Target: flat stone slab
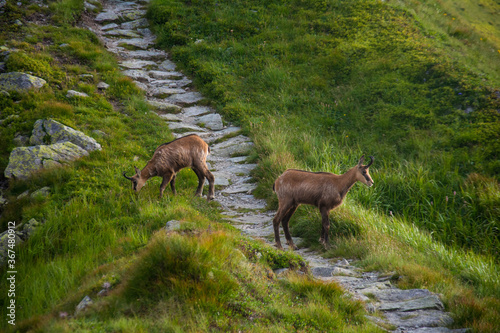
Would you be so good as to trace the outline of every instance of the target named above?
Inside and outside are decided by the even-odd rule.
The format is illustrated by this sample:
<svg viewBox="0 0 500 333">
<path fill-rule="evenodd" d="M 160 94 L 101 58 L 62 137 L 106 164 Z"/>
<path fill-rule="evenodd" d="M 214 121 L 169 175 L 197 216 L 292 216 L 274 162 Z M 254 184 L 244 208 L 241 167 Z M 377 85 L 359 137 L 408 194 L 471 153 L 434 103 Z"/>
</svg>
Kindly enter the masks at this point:
<svg viewBox="0 0 500 333">
<path fill-rule="evenodd" d="M 197 124 L 203 124 L 203 126 L 212 130 L 222 130 L 224 126 L 220 115 L 216 113 L 212 113 L 197 118 L 196 121 Z"/>
<path fill-rule="evenodd" d="M 173 71 L 165 71 L 151 70 L 153 71 L 149 71 L 149 75 L 154 78 L 159 79 L 181 79 L 183 78 L 183 74 L 179 72 Z"/>
<path fill-rule="evenodd" d="M 182 112 L 185 116 L 190 117 L 198 116 L 203 115 L 214 111 L 210 108 L 206 106 L 192 106 L 190 107 L 183 108 Z"/>
<path fill-rule="evenodd" d="M 325 266 L 327 267 L 314 267 L 311 271 L 314 277 L 331 277 L 334 267 L 330 266 Z"/>
<path fill-rule="evenodd" d="M 147 100 L 148 104 L 154 108 L 155 110 L 164 111 L 179 112 L 181 109 L 181 107 L 177 106 L 177 105 L 162 101 L 151 100 Z"/>
<path fill-rule="evenodd" d="M 215 185 L 227 186 L 230 185 L 229 181 L 231 177 L 231 175 L 230 173 L 214 171 L 212 173 L 215 179 Z"/>
<path fill-rule="evenodd" d="M 173 114 L 159 114 L 159 117 L 163 119 L 164 120 L 174 122 L 180 122 L 181 120 L 177 115 Z"/>
<path fill-rule="evenodd" d="M 444 306 L 440 300 L 436 295 L 410 300 L 395 302 L 382 302 L 378 307 L 378 311 L 396 311 L 405 312 L 419 310 L 428 310 L 432 309 L 437 310 L 443 310 Z"/>
<path fill-rule="evenodd" d="M 139 34 L 133 31 L 124 29 L 113 29 L 105 32 L 104 31 L 104 35 L 109 36 L 118 36 L 134 38 L 139 38 L 140 36 Z"/>
<path fill-rule="evenodd" d="M 124 75 L 129 77 L 135 80 L 139 80 L 140 79 L 145 81 L 149 81 L 151 79 L 147 72 L 143 70 L 140 70 L 133 69 L 129 70 L 126 70 L 122 72 Z"/>
<path fill-rule="evenodd" d="M 163 51 L 159 50 L 153 50 L 149 49 L 147 50 L 126 51 L 122 52 L 124 57 L 125 56 L 129 58 L 146 59 L 156 59 L 162 57 L 166 57 L 167 53 Z"/>
<path fill-rule="evenodd" d="M 72 98 L 77 97 L 84 98 L 89 97 L 89 95 L 85 93 L 76 91 L 74 90 L 68 90 L 66 96 L 68 98 Z"/>
<path fill-rule="evenodd" d="M 159 87 L 158 87 L 151 89 L 150 93 L 152 96 L 157 97 L 164 98 L 172 95 L 185 93 L 185 90 L 180 88 Z"/>
<path fill-rule="evenodd" d="M 189 93 L 177 94 L 173 95 L 168 98 L 167 101 L 176 104 L 186 105 L 193 104 L 203 99 L 203 96 L 198 92 L 187 92 Z"/>
<path fill-rule="evenodd" d="M 149 46 L 154 44 L 154 41 L 145 39 L 143 38 L 133 38 L 129 39 L 121 39 L 117 41 L 118 45 L 127 45 L 146 50 Z"/>
<path fill-rule="evenodd" d="M 124 29 L 135 29 L 141 27 L 145 27 L 149 26 L 147 19 L 143 18 L 141 18 L 139 19 L 127 22 L 121 24 L 121 28 Z"/>
<path fill-rule="evenodd" d="M 111 11 L 104 11 L 100 13 L 99 13 L 94 20 L 101 23 L 106 22 L 111 22 L 116 21 L 120 18 L 119 17 L 115 12 Z"/>
<path fill-rule="evenodd" d="M 204 132 L 206 131 L 202 128 L 197 126 L 184 123 L 169 122 L 168 125 L 171 130 L 171 131 L 178 132 L 184 132 L 191 131 L 200 132 Z"/>
<path fill-rule="evenodd" d="M 153 86 L 163 87 L 176 88 L 181 88 L 187 86 L 192 83 L 192 81 L 186 78 L 182 78 L 184 79 L 174 80 L 170 79 L 158 80 L 154 80 L 149 83 Z"/>
<path fill-rule="evenodd" d="M 114 29 L 119 27 L 119 25 L 115 23 L 110 23 L 106 25 L 101 27 L 101 30 L 105 31 L 107 30 Z"/>
<path fill-rule="evenodd" d="M 379 292 L 374 295 L 379 301 L 389 302 L 393 302 L 406 301 L 415 299 L 420 298 L 432 296 L 434 295 L 429 290 L 423 289 L 411 289 L 407 290 L 393 289 L 388 290 L 384 290 Z"/>
<path fill-rule="evenodd" d="M 240 135 L 217 144 L 212 147 L 212 152 L 213 150 L 214 155 L 220 156 L 224 156 L 229 157 L 236 154 L 247 154 L 250 150 L 253 145 L 249 138 L 241 135 Z"/>
<path fill-rule="evenodd" d="M 140 89 L 144 91 L 148 91 L 148 86 L 146 84 L 139 81 L 133 81 L 136 86 Z"/>
<path fill-rule="evenodd" d="M 389 312 L 384 314 L 389 323 L 398 327 L 418 328 L 425 327 L 430 328 L 434 328 L 437 326 L 447 326 L 453 324 L 453 320 L 448 314 L 441 311 L 433 310 L 427 310 L 427 311 L 401 312 Z M 431 332 L 436 332 L 434 331 L 428 331 Z"/>
<path fill-rule="evenodd" d="M 129 60 L 118 63 L 120 64 L 120 66 L 130 69 L 140 69 L 149 66 L 156 66 L 156 64 L 154 61 L 142 60 L 137 60 L 133 59 L 135 60 Z"/>
</svg>

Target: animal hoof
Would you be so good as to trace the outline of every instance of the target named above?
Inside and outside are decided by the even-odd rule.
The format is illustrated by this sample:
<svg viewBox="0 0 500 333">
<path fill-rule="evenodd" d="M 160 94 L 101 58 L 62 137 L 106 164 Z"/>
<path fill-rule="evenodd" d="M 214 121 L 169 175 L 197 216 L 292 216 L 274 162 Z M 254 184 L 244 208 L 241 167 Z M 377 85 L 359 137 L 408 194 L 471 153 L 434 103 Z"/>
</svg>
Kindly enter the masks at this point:
<svg viewBox="0 0 500 333">
<path fill-rule="evenodd" d="M 283 248 L 281 244 L 275 244 L 275 247 L 278 249 L 283 250 Z"/>
</svg>

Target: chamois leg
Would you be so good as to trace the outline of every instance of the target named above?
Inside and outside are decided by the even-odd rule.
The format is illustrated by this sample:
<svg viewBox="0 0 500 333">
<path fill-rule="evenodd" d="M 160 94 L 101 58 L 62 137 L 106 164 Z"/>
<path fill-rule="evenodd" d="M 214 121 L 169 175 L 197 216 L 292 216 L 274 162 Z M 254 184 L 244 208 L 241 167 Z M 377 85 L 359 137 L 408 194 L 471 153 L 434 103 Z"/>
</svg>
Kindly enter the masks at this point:
<svg viewBox="0 0 500 333">
<path fill-rule="evenodd" d="M 289 229 L 289 221 L 296 210 L 298 206 L 299 205 L 292 205 L 285 214 L 282 220 L 282 224 L 286 239 L 287 239 L 287 243 L 292 250 L 296 250 L 298 249 L 296 245 L 293 242 Z"/>
<path fill-rule="evenodd" d="M 215 194 L 214 190 L 215 186 L 215 179 L 212 173 L 206 167 L 205 172 L 205 176 L 207 179 L 209 183 L 209 191 L 207 197 L 207 201 L 213 200 L 215 198 Z"/>
<path fill-rule="evenodd" d="M 175 186 L 176 175 L 173 175 L 173 176 L 170 182 L 171 189 L 174 196 L 176 195 L 176 191 Z"/>
<path fill-rule="evenodd" d="M 195 196 L 201 197 L 203 189 L 203 186 L 205 181 L 205 177 L 202 171 L 199 169 L 195 167 L 192 168 L 192 169 L 196 174 L 198 178 L 199 182 L 197 189 L 195 193 Z"/>
<path fill-rule="evenodd" d="M 280 239 L 279 230 L 280 223 L 284 222 L 284 220 L 286 216 L 293 204 L 289 203 L 284 204 L 280 201 L 278 210 L 273 220 L 273 224 L 275 236 L 276 247 L 279 249 L 283 249 Z M 283 227 L 285 231 L 284 223 Z M 284 232 L 288 232 L 288 229 L 287 231 Z"/>
<path fill-rule="evenodd" d="M 173 176 L 174 176 L 173 173 L 166 173 L 163 177 L 162 184 L 161 182 L 160 189 L 160 199 L 163 195 L 163 193 L 166 187 L 170 182 Z"/>
<path fill-rule="evenodd" d="M 329 228 L 330 228 L 329 217 L 329 209 L 324 207 L 320 207 L 320 211 L 322 216 L 322 227 L 321 236 L 319 240 L 323 245 L 326 248 L 328 248 Z"/>
</svg>

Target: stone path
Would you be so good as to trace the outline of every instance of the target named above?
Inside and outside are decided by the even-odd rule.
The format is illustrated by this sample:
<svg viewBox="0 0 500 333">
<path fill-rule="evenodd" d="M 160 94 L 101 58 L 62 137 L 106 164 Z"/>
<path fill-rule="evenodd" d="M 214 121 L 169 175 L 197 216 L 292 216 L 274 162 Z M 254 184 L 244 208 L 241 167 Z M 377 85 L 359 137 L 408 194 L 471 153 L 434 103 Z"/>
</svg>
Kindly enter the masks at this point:
<svg viewBox="0 0 500 333">
<path fill-rule="evenodd" d="M 204 97 L 192 89 L 190 79 L 176 69 L 176 65 L 168 59 L 168 54 L 161 50 L 154 49 L 155 37 L 148 28 L 148 21 L 144 18 L 145 10 L 145 1 L 140 2 L 111 0 L 104 3 L 104 11 L 98 14 L 91 29 L 99 36 L 109 50 L 117 55 L 124 74 L 133 79 L 137 86 L 146 92 L 147 100 L 159 117 L 166 121 L 177 138 L 189 134 L 197 134 L 211 145 L 211 154 L 209 158 L 209 165 L 216 179 L 216 185 L 222 185 L 223 189 L 216 192 L 216 199 L 222 206 L 225 214 L 233 225 L 249 236 L 273 240 L 272 219 L 275 212 L 265 211 L 266 203 L 262 200 L 256 199 L 251 193 L 255 187 L 249 174 L 256 165 L 246 163 L 246 156 L 253 144 L 249 138 L 240 134 L 240 128 L 224 123 L 220 115 L 211 108 L 198 104 Z M 327 282 L 334 281 L 340 284 L 355 298 L 364 302 L 372 320 L 385 329 L 397 332 L 464 332 L 468 330 L 451 330 L 442 326 L 450 325 L 453 321 L 449 314 L 444 312 L 444 307 L 438 296 L 426 290 L 401 290 L 392 285 L 389 276 L 383 276 L 376 272 L 362 272 L 345 259 L 334 262 L 306 249 L 297 250 L 309 264 L 314 277 Z M 300 238 L 293 241 L 300 245 Z"/>
</svg>

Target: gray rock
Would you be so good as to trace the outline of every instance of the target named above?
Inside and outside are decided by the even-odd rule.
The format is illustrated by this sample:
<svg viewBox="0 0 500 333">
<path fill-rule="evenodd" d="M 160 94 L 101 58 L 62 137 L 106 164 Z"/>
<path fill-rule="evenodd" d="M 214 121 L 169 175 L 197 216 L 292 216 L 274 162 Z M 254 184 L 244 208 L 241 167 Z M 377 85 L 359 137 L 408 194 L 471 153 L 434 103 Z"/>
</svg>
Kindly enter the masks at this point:
<svg viewBox="0 0 500 333">
<path fill-rule="evenodd" d="M 9 159 L 9 163 L 4 173 L 6 178 L 11 178 L 13 177 L 23 179 L 27 178 L 30 174 L 43 168 L 48 168 L 61 165 L 61 163 L 65 163 L 88 155 L 87 151 L 70 142 L 65 142 L 48 145 L 43 145 L 28 147 L 19 147 L 14 149 L 11 153 Z"/>
<path fill-rule="evenodd" d="M 108 134 L 100 130 L 93 130 L 92 133 L 98 136 L 104 137 L 108 136 Z"/>
<path fill-rule="evenodd" d="M 102 23 L 107 22 L 113 22 L 118 20 L 119 18 L 119 17 L 115 12 L 109 11 L 103 11 L 96 16 L 95 21 Z"/>
<path fill-rule="evenodd" d="M 214 184 L 217 185 L 225 186 L 230 185 L 229 180 L 231 176 L 231 174 L 230 173 L 220 172 L 214 171 L 216 172 L 212 172 L 213 175 L 215 179 Z"/>
<path fill-rule="evenodd" d="M 125 67 L 131 69 L 139 69 L 143 68 L 147 66 L 156 66 L 156 64 L 154 61 L 142 60 L 137 60 L 133 59 L 135 60 L 130 60 L 124 61 L 120 63 L 120 66 Z"/>
<path fill-rule="evenodd" d="M 359 275 L 357 272 L 347 269 L 339 267 L 334 267 L 332 273 L 333 276 L 355 276 Z"/>
<path fill-rule="evenodd" d="M 5 206 L 8 202 L 8 201 L 0 192 L 0 207 L 1 207 Z"/>
<path fill-rule="evenodd" d="M 208 128 L 212 130 L 222 130 L 224 126 L 220 115 L 216 113 L 211 113 L 213 114 L 208 114 L 197 118 L 196 122 L 199 124 L 203 123 L 204 127 Z"/>
<path fill-rule="evenodd" d="M 35 219 L 33 218 L 23 225 L 23 231 L 28 237 L 32 235 L 35 231 L 35 230 L 42 224 Z"/>
<path fill-rule="evenodd" d="M 82 311 L 88 307 L 93 304 L 93 302 L 89 296 L 85 296 L 82 300 L 77 306 L 75 310 L 75 315 L 77 315 L 82 312 Z"/>
<path fill-rule="evenodd" d="M 19 147 L 22 146 L 26 146 L 29 142 L 29 137 L 27 136 L 22 135 L 18 135 L 13 139 L 15 146 Z"/>
<path fill-rule="evenodd" d="M 127 22 L 121 24 L 121 28 L 124 29 L 135 29 L 141 27 L 147 27 L 149 24 L 147 20 L 148 19 L 142 18 L 136 20 Z"/>
<path fill-rule="evenodd" d="M 86 93 L 80 92 L 73 90 L 68 90 L 66 96 L 68 98 L 72 98 L 77 97 L 84 98 L 89 97 Z"/>
<path fill-rule="evenodd" d="M 94 76 L 91 74 L 82 74 L 78 76 L 81 78 L 86 79 L 93 79 Z"/>
<path fill-rule="evenodd" d="M 159 69 L 166 71 L 175 71 L 176 68 L 176 64 L 169 60 L 165 60 L 159 65 Z"/>
<path fill-rule="evenodd" d="M 227 157 L 231 157 L 236 154 L 241 155 L 248 154 L 253 145 L 249 138 L 241 135 L 240 135 L 217 144 L 211 147 L 213 155 L 216 156 Z"/>
<path fill-rule="evenodd" d="M 163 98 L 176 94 L 181 94 L 185 93 L 185 90 L 178 88 L 158 87 L 160 88 L 153 88 L 151 91 L 151 95 L 155 97 Z"/>
<path fill-rule="evenodd" d="M 19 200 L 28 196 L 29 194 L 29 190 L 27 190 L 25 191 L 19 195 L 17 197 L 18 201 Z"/>
<path fill-rule="evenodd" d="M 84 2 L 84 8 L 88 11 L 93 11 L 97 10 L 97 7 L 94 5 L 88 2 Z"/>
<path fill-rule="evenodd" d="M 385 317 L 386 317 L 389 323 L 401 328 L 413 328 L 430 327 L 434 328 L 437 326 L 447 326 L 452 324 L 453 320 L 448 314 L 441 311 L 430 310 L 428 311 L 400 312 L 389 312 L 385 313 Z"/>
<path fill-rule="evenodd" d="M 79 131 L 75 130 L 56 121 L 51 119 L 38 119 L 35 123 L 31 138 L 30 139 L 30 144 L 35 145 L 42 145 L 47 142 L 43 141 L 49 139 L 49 143 L 60 143 L 69 141 L 87 151 L 101 150 L 101 145 L 94 139 Z"/>
<path fill-rule="evenodd" d="M 411 289 L 407 290 L 394 289 L 384 290 L 379 292 L 374 295 L 378 300 L 388 302 L 395 302 L 404 301 L 431 296 L 433 295 L 429 290 L 423 289 Z"/>
<path fill-rule="evenodd" d="M 7 73 L 0 74 L 0 89 L 7 91 L 7 92 L 12 91 L 24 92 L 29 90 L 38 89 L 45 85 L 46 81 L 38 77 L 32 75 L 19 72 L 11 72 Z"/>
<path fill-rule="evenodd" d="M 171 95 L 166 101 L 174 104 L 188 105 L 193 104 L 203 99 L 203 96 L 198 92 L 189 92 L 187 93 Z"/>
<path fill-rule="evenodd" d="M 39 189 L 32 193 L 31 196 L 33 198 L 44 198 L 50 195 L 50 187 L 48 187 L 47 186 Z"/>
<path fill-rule="evenodd" d="M 108 36 L 119 36 L 133 38 L 138 38 L 141 36 L 140 35 L 133 31 L 124 29 L 114 29 L 103 32 L 103 35 Z"/>
<path fill-rule="evenodd" d="M 6 0 L 0 0 L 0 8 L 4 7 L 6 4 Z"/>
<path fill-rule="evenodd" d="M 122 39 L 118 41 L 117 41 L 119 45 L 126 45 L 131 46 L 145 50 L 151 45 L 154 44 L 154 41 L 142 38 L 133 38 L 129 39 Z"/>
<path fill-rule="evenodd" d="M 332 277 L 333 267 L 328 266 L 326 267 L 314 267 L 311 271 L 314 277 Z"/>
<path fill-rule="evenodd" d="M 162 57 L 166 57 L 167 55 L 164 51 L 151 49 L 147 49 L 149 50 L 143 50 L 131 51 L 123 52 L 124 56 L 131 57 L 129 58 L 146 59 L 154 59 Z"/>
<path fill-rule="evenodd" d="M 184 108 L 182 112 L 185 115 L 189 117 L 203 115 L 212 112 L 212 109 L 206 106 L 192 106 L 190 107 Z"/>
<path fill-rule="evenodd" d="M 110 86 L 110 85 L 106 83 L 101 81 L 102 82 L 100 82 L 97 84 L 97 88 L 101 90 L 105 90 L 109 88 Z"/>
<path fill-rule="evenodd" d="M 148 91 L 148 86 L 144 83 L 137 81 L 133 81 L 136 86 L 140 89 L 144 91 Z"/>
<path fill-rule="evenodd" d="M 180 228 L 180 221 L 176 220 L 171 220 L 167 222 L 164 228 L 164 229 L 168 231 L 172 231 L 179 230 Z"/>
<path fill-rule="evenodd" d="M 169 122 L 168 125 L 171 131 L 176 132 L 185 132 L 190 131 L 201 132 L 205 132 L 205 130 L 200 127 L 197 126 L 184 123 Z"/>
<path fill-rule="evenodd" d="M 105 30 L 104 31 L 117 28 L 119 27 L 119 25 L 115 23 L 110 23 L 106 25 L 101 28 L 101 30 Z"/>
<path fill-rule="evenodd" d="M 149 71 L 149 73 L 153 78 L 160 79 L 180 79 L 183 77 L 182 73 L 173 71 L 165 71 L 151 70 L 153 71 Z"/>
<path fill-rule="evenodd" d="M 251 184 L 246 183 L 242 184 L 238 184 L 232 185 L 222 190 L 222 193 L 232 194 L 241 193 L 246 193 L 250 194 L 256 187 L 256 184 Z"/>
<path fill-rule="evenodd" d="M 428 310 L 432 309 L 437 310 L 443 310 L 444 307 L 438 296 L 432 295 L 431 296 L 404 301 L 392 302 L 382 302 L 378 308 L 379 311 L 396 311 L 405 312 L 419 310 Z"/>
<path fill-rule="evenodd" d="M 126 70 L 122 72 L 124 75 L 136 80 L 142 79 L 140 80 L 148 81 L 151 79 L 147 72 L 142 70 Z"/>
<path fill-rule="evenodd" d="M 181 121 L 181 120 L 177 115 L 173 114 L 161 114 L 159 115 L 163 120 L 177 122 Z"/>
<path fill-rule="evenodd" d="M 59 45 L 59 48 L 65 48 L 70 46 L 70 45 L 66 43 L 63 43 Z"/>
<path fill-rule="evenodd" d="M 14 21 L 14 25 L 21 26 L 23 25 L 23 22 L 21 20 L 17 19 Z"/>
<path fill-rule="evenodd" d="M 152 100 L 148 100 L 148 104 L 153 108 L 156 110 L 160 111 L 164 111 L 179 112 L 181 109 L 182 108 L 178 106 L 167 102 Z"/>
</svg>

